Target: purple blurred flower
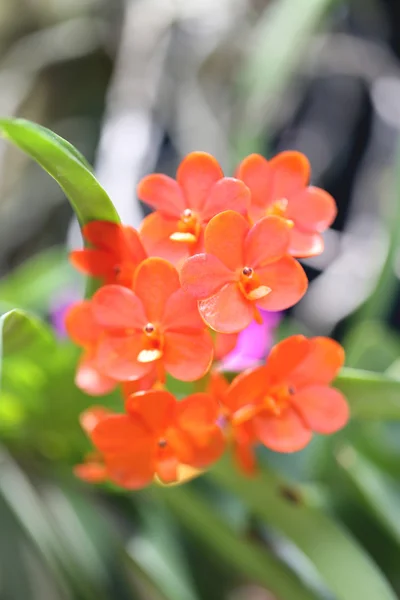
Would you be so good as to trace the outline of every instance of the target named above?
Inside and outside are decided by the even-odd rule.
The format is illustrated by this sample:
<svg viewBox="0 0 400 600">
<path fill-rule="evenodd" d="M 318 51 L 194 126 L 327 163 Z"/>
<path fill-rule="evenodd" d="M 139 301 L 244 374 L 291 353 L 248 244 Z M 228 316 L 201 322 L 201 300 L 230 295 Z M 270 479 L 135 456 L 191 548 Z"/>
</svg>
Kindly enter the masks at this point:
<svg viewBox="0 0 400 600">
<path fill-rule="evenodd" d="M 273 344 L 275 330 L 283 316 L 282 312 L 272 312 L 260 310 L 263 321 L 260 325 L 254 320 L 246 329 L 239 333 L 237 343 L 233 351 L 226 355 L 221 363 L 222 370 L 240 371 L 258 365 L 266 355 Z"/>
<path fill-rule="evenodd" d="M 65 323 L 66 314 L 68 310 L 79 298 L 78 293 L 73 293 L 72 291 L 61 296 L 53 298 L 50 307 L 50 322 L 58 338 L 63 338 L 67 337 L 67 333 Z"/>
</svg>

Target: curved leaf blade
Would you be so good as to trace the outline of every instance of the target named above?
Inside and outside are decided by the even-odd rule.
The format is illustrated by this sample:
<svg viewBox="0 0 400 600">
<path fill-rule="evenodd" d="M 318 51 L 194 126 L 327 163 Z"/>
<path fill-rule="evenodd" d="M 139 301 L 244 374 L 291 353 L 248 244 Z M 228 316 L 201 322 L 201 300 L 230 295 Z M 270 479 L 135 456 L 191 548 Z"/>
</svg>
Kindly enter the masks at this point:
<svg viewBox="0 0 400 600">
<path fill-rule="evenodd" d="M 360 496 L 363 502 L 370 512 L 387 532 L 399 547 L 400 545 L 400 524 L 398 516 L 400 512 L 400 486 L 396 480 L 377 468 L 372 462 L 351 446 L 344 446 L 337 454 L 337 462 L 341 470 L 346 476 Z"/>
<path fill-rule="evenodd" d="M 338 600 L 353 600 L 358 597 L 367 600 L 395 600 L 396 597 L 380 570 L 347 531 L 332 519 L 316 508 L 307 504 L 300 494 L 287 492 L 287 484 L 283 482 L 270 470 L 264 469 L 259 477 L 252 479 L 240 477 L 225 461 L 221 461 L 210 473 L 214 480 L 231 492 L 238 495 L 247 505 L 252 512 L 264 521 L 267 526 L 275 528 L 295 544 L 310 560 L 329 589 Z"/>
<path fill-rule="evenodd" d="M 0 135 L 14 144 L 32 158 L 48 172 L 57 182 L 63 190 L 69 200 L 81 226 L 93 220 L 105 220 L 115 222 L 120 222 L 118 213 L 107 194 L 95 177 L 85 158 L 68 142 L 45 127 L 23 119 L 0 119 Z"/>
<path fill-rule="evenodd" d="M 217 515 L 207 501 L 186 488 L 180 488 L 163 489 L 163 498 L 178 520 L 183 525 L 198 539 L 202 542 L 228 566 L 235 569 L 241 575 L 261 585 L 281 598 L 288 600 L 316 600 L 320 596 L 305 585 L 289 567 L 268 549 L 241 538 Z"/>
<path fill-rule="evenodd" d="M 36 317 L 22 310 L 17 309 L 13 309 L 0 317 L 0 352 L 1 356 L 8 355 L 17 352 L 22 352 L 26 353 L 32 350 L 36 351 L 39 346 L 46 347 L 51 347 L 54 342 L 54 338 L 50 328 Z"/>
<path fill-rule="evenodd" d="M 349 368 L 343 368 L 340 374 L 333 384 L 346 396 L 349 403 L 352 417 L 357 419 L 380 420 L 400 420 L 400 381 L 387 375 Z"/>
</svg>

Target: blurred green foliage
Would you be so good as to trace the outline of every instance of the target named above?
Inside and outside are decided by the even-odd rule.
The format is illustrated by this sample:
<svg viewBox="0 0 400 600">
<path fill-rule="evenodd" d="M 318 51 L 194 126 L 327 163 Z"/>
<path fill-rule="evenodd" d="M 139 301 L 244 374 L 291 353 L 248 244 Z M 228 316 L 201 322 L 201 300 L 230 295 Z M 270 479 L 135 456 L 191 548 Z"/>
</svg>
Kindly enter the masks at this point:
<svg viewBox="0 0 400 600">
<path fill-rule="evenodd" d="M 78 422 L 80 412 L 96 402 L 73 385 L 78 352 L 67 340 L 57 340 L 48 322 L 54 299 L 60 290 L 79 290 L 81 283 L 68 265 L 65 247 L 46 250 L 21 264 L 0 281 L 1 330 L 0 465 L 0 598 L 6 600 L 38 599 L 61 600 L 214 600 L 239 598 L 240 589 L 255 583 L 281 600 L 388 600 L 399 597 L 400 513 L 400 393 L 400 337 L 381 321 L 387 314 L 395 281 L 394 260 L 398 248 L 400 185 L 393 194 L 389 252 L 369 301 L 347 321 L 342 338 L 347 354 L 347 366 L 335 384 L 348 396 L 354 418 L 346 430 L 331 439 L 317 438 L 308 449 L 290 458 L 260 452 L 261 476 L 248 481 L 235 471 L 227 457 L 208 474 L 180 488 L 152 488 L 136 494 L 122 493 L 111 486 L 95 489 L 75 481 L 71 470 L 89 448 Z M 284 94 L 311 36 L 318 30 L 334 3 L 327 0 L 300 0 L 295 11 L 291 0 L 277 0 L 265 9 L 254 30 L 254 43 L 241 63 L 237 78 L 240 118 L 233 134 L 232 157 L 264 148 L 264 132 L 270 129 L 273 104 Z M 53 175 L 68 197 L 82 225 L 92 218 L 118 219 L 118 215 L 83 156 L 60 137 L 28 122 L 1 120 L 0 131 Z M 293 318 L 284 320 L 279 335 L 285 336 L 308 328 Z M 100 400 L 117 411 L 123 404 L 117 393 Z M 170 379 L 169 386 L 181 395 L 184 390 Z M 10 3 L 4 3 L 0 10 L 11 16 Z"/>
</svg>

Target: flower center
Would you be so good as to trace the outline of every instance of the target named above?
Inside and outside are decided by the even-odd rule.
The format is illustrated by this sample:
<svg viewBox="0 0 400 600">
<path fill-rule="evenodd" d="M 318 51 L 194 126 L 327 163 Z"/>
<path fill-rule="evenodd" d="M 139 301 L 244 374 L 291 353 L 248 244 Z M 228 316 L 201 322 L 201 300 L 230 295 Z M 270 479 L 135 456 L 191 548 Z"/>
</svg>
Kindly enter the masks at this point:
<svg viewBox="0 0 400 600">
<path fill-rule="evenodd" d="M 167 445 L 167 440 L 164 438 L 160 438 L 158 441 L 158 447 L 162 449 L 166 447 Z"/>
<path fill-rule="evenodd" d="M 138 362 L 144 363 L 148 363 L 153 362 L 161 358 L 163 353 L 162 350 L 163 340 L 161 334 L 154 324 L 149 322 L 144 326 L 143 331 L 143 347 L 140 351 L 137 357 Z"/>
<path fill-rule="evenodd" d="M 286 409 L 290 401 L 290 396 L 294 394 L 295 390 L 293 386 L 283 385 L 272 387 L 272 389 L 269 392 L 263 399 L 262 406 L 263 404 L 263 410 L 266 410 L 275 416 L 280 416 L 282 412 Z"/>
<path fill-rule="evenodd" d="M 238 284 L 241 291 L 246 298 L 251 301 L 255 301 L 260 299 L 268 295 L 272 290 L 267 285 L 262 285 L 258 276 L 255 272 L 252 267 L 246 266 L 242 268 L 242 269 L 239 275 L 239 280 Z"/>
<path fill-rule="evenodd" d="M 267 412 L 274 416 L 279 417 L 287 407 L 290 402 L 290 397 L 295 391 L 292 386 L 284 385 L 272 387 L 265 396 L 253 404 L 246 405 L 237 410 L 231 419 L 232 425 L 237 426 L 242 424 L 250 420 L 259 414 Z"/>
<path fill-rule="evenodd" d="M 266 216 L 277 216 L 285 219 L 289 227 L 294 227 L 294 222 L 286 217 L 286 214 L 288 206 L 288 199 L 282 198 L 273 203 L 273 204 L 268 206 L 266 210 Z"/>
<path fill-rule="evenodd" d="M 181 214 L 178 222 L 177 223 L 177 231 L 176 231 L 170 235 L 170 239 L 174 241 L 188 243 L 195 243 L 197 240 L 201 231 L 201 224 L 198 215 L 189 208 L 186 208 Z"/>
</svg>

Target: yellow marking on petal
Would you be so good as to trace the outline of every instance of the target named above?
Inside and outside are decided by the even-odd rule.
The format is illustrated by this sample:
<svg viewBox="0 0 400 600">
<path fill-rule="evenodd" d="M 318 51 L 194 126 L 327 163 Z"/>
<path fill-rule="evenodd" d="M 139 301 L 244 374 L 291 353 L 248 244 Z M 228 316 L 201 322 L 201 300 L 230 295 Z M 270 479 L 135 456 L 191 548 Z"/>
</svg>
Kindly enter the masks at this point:
<svg viewBox="0 0 400 600">
<path fill-rule="evenodd" d="M 192 243 L 196 242 L 197 240 L 196 236 L 191 233 L 181 232 L 175 232 L 169 236 L 171 240 L 179 242 Z"/>
<path fill-rule="evenodd" d="M 158 349 L 153 349 L 147 350 L 145 349 L 140 351 L 137 358 L 138 362 L 144 363 L 148 363 L 153 362 L 157 360 L 162 357 L 162 351 Z"/>
<path fill-rule="evenodd" d="M 272 289 L 267 286 L 263 285 L 260 286 L 246 293 L 246 297 L 250 300 L 258 300 L 265 297 L 266 296 L 270 293 L 271 293 Z"/>
<path fill-rule="evenodd" d="M 164 483 L 156 474 L 154 480 L 155 483 L 163 487 L 168 487 L 180 485 L 200 476 L 204 473 L 204 469 L 200 469 L 187 465 L 180 463 L 178 466 L 178 476 L 176 481 L 168 483 Z"/>
</svg>

